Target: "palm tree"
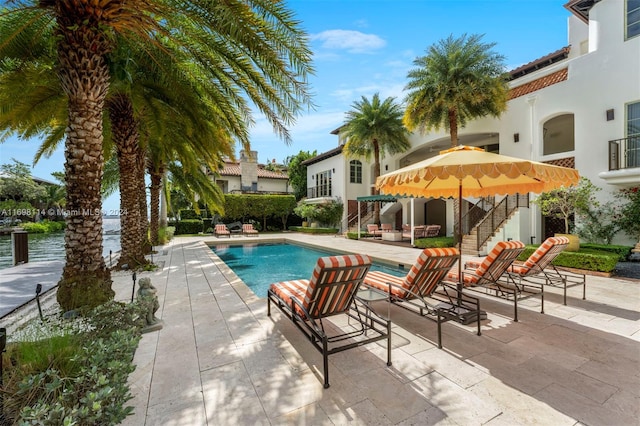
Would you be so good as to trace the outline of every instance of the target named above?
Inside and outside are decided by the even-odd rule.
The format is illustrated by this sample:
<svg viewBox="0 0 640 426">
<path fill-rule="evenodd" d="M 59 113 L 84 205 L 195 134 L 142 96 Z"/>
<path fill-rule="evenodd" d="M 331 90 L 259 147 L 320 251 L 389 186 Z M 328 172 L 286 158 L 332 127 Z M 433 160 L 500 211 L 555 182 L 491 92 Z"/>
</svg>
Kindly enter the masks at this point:
<svg viewBox="0 0 640 426">
<path fill-rule="evenodd" d="M 233 0 L 226 3 L 190 1 L 109 0 L 97 3 L 89 0 L 26 0 L 12 2 L 12 8 L 2 11 L 0 26 L 0 58 L 29 56 L 35 39 L 51 32 L 46 30 L 53 25 L 56 40 L 57 72 L 61 87 L 67 98 L 68 115 L 65 148 L 66 163 L 67 207 L 74 214 L 68 215 L 65 240 L 66 261 L 57 294 L 63 309 L 97 305 L 113 297 L 109 273 L 102 258 L 102 216 L 91 212 L 101 211 L 100 182 L 103 164 L 102 146 L 103 140 L 102 114 L 110 83 L 107 55 L 113 51 L 115 41 L 122 37 L 142 47 L 162 44 L 166 49 L 188 55 L 194 75 L 198 78 L 205 76 L 219 88 L 217 95 L 224 115 L 232 113 L 227 107 L 246 112 L 246 120 L 251 121 L 244 95 L 269 119 L 277 134 L 289 142 L 288 126 L 302 107 L 311 104 L 305 77 L 312 71 L 307 38 L 283 3 L 266 0 Z"/>
<path fill-rule="evenodd" d="M 403 111 L 392 96 L 381 102 L 377 92 L 370 102 L 364 95 L 361 100 L 352 103 L 352 110 L 346 113 L 347 120 L 341 130 L 347 139 L 342 152 L 347 156 L 356 157 L 363 157 L 369 161 L 373 157 L 374 165 L 374 180 L 380 176 L 380 161 L 386 152 L 391 155 L 404 152 L 411 147 L 408 138 L 409 133 L 402 123 Z M 375 203 L 374 222 L 380 223 L 379 204 Z M 374 194 L 378 193 L 377 189 L 374 189 Z"/>
<path fill-rule="evenodd" d="M 492 51 L 496 43 L 482 43 L 482 35 L 462 36 L 456 39 L 452 35 L 429 47 L 427 55 L 415 59 L 413 63 L 416 67 L 408 72 L 409 82 L 404 89 L 410 91 L 406 97 L 406 109 L 403 122 L 412 131 L 417 128 L 422 135 L 429 130 L 443 127 L 450 132 L 452 146 L 458 145 L 458 126 L 464 127 L 467 121 L 487 115 L 499 116 L 506 108 L 508 89 L 504 61 L 504 57 Z"/>
</svg>

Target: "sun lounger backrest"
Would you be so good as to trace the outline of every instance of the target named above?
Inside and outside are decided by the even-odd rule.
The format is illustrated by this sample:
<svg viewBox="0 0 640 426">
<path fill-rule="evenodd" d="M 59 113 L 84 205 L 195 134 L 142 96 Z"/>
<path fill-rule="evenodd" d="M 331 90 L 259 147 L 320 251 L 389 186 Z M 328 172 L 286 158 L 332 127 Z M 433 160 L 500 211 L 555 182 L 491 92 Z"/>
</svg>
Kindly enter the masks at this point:
<svg viewBox="0 0 640 426">
<path fill-rule="evenodd" d="M 215 232 L 218 233 L 229 233 L 229 231 L 226 225 L 224 224 L 216 224 L 215 227 Z"/>
<path fill-rule="evenodd" d="M 483 279 L 494 283 L 500 277 L 520 254 L 524 249 L 524 243 L 517 241 L 499 241 L 496 245 L 488 254 L 483 261 L 477 268 L 474 274 L 469 277 L 471 284 L 482 284 Z"/>
<path fill-rule="evenodd" d="M 423 250 L 410 270 L 404 281 L 407 289 L 423 297 L 427 297 L 431 295 L 437 286 L 451 268 L 455 262 L 459 257 L 459 251 L 455 248 L 428 248 Z"/>
<path fill-rule="evenodd" d="M 538 273 L 545 269 L 555 258 L 556 256 L 566 248 L 569 243 L 569 238 L 562 236 L 558 237 L 548 237 L 524 263 L 523 266 L 528 272 L 530 270 L 536 273 Z"/>
<path fill-rule="evenodd" d="M 345 312 L 351 304 L 356 293 L 371 265 L 371 258 L 366 255 L 345 255 L 341 256 L 320 257 L 317 262 L 305 294 L 303 305 L 312 318 L 319 318 Z"/>
</svg>

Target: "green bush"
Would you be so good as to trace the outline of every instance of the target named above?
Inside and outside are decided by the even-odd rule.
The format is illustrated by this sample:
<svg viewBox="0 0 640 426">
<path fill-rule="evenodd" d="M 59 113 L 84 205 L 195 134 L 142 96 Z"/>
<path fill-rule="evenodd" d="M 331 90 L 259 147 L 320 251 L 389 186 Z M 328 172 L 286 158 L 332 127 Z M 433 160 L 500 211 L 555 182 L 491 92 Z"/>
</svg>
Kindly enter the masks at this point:
<svg viewBox="0 0 640 426">
<path fill-rule="evenodd" d="M 288 228 L 291 229 L 289 230 L 305 233 L 314 234 L 334 234 L 338 233 L 339 230 L 336 228 L 320 228 L 302 227 L 292 226 Z"/>
<path fill-rule="evenodd" d="M 132 397 L 127 382 L 129 375 L 136 367 L 131 363 L 140 338 L 140 329 L 144 321 L 144 307 L 136 303 L 109 302 L 90 312 L 85 316 L 59 322 L 50 317 L 43 323 L 36 319 L 12 336 L 15 341 L 9 343 L 5 359 L 4 408 L 6 424 L 37 425 L 96 425 L 119 424 L 134 409 L 124 405 Z"/>
<path fill-rule="evenodd" d="M 173 238 L 176 228 L 175 226 L 166 226 L 168 227 L 163 227 L 159 228 L 159 240 L 160 244 L 165 244 L 171 240 Z"/>
<path fill-rule="evenodd" d="M 620 261 L 625 261 L 629 256 L 633 247 L 629 246 L 611 245 L 581 243 L 581 249 L 588 249 L 598 251 L 610 252 L 615 253 L 618 255 Z"/>
<path fill-rule="evenodd" d="M 43 220 L 43 221 L 35 223 L 31 222 L 27 222 L 20 225 L 24 230 L 30 233 L 46 233 L 62 231 L 64 228 L 64 222 L 51 221 L 47 220 Z"/>
<path fill-rule="evenodd" d="M 203 221 L 199 219 L 188 219 L 184 220 L 180 220 L 176 225 L 175 230 L 175 235 L 190 234 L 197 234 L 203 231 Z"/>
<path fill-rule="evenodd" d="M 358 238 L 358 233 L 356 232 L 347 232 L 346 236 L 347 236 L 348 239 L 357 240 Z M 360 238 L 365 238 L 372 237 L 373 235 L 366 232 L 360 232 Z"/>
<path fill-rule="evenodd" d="M 422 248 L 442 248 L 455 247 L 455 241 L 453 237 L 431 237 L 429 238 L 419 238 L 414 241 L 415 247 Z"/>
<path fill-rule="evenodd" d="M 620 259 L 617 253 L 588 249 L 581 246 L 580 250 L 576 252 L 563 251 L 555 258 L 552 264 L 556 266 L 580 269 L 608 273 L 612 272 Z M 524 250 L 518 258 L 519 261 L 524 261 L 536 250 L 538 246 L 527 245 Z"/>
<path fill-rule="evenodd" d="M 200 219 L 200 216 L 195 210 L 191 209 L 181 209 L 179 212 L 179 216 L 181 221 L 186 220 L 196 219 Z"/>
</svg>

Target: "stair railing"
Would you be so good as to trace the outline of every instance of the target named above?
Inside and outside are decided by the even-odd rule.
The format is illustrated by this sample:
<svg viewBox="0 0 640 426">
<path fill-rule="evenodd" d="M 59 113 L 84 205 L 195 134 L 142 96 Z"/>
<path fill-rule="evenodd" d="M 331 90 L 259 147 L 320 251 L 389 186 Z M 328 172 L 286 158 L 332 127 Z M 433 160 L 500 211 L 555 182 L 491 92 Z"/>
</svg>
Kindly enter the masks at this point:
<svg viewBox="0 0 640 426">
<path fill-rule="evenodd" d="M 506 196 L 487 213 L 484 218 L 475 225 L 477 240 L 476 249 L 479 250 L 510 217 L 519 207 L 529 207 L 529 193 L 525 194 L 519 194 Z"/>
</svg>

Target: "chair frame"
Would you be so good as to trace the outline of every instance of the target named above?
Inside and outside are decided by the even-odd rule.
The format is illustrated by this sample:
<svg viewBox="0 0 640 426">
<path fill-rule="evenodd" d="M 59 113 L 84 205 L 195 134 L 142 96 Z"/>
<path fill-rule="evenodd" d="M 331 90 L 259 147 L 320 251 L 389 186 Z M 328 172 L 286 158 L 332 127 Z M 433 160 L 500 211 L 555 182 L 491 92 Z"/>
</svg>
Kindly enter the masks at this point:
<svg viewBox="0 0 640 426">
<path fill-rule="evenodd" d="M 391 321 L 356 303 L 356 294 L 362 283 L 363 279 L 371 265 L 369 260 L 369 264 L 361 265 L 332 267 L 327 265 L 322 268 L 307 309 L 297 297 L 291 297 L 291 304 L 287 303 L 274 292 L 270 286 L 267 297 L 267 315 L 271 317 L 271 303 L 275 304 L 286 317 L 304 334 L 323 357 L 324 388 L 330 387 L 329 378 L 328 357 L 333 354 L 382 340 L 387 340 L 387 365 L 391 367 Z M 352 289 L 344 305 L 346 309 L 324 312 L 319 308 L 326 300 L 317 300 L 321 295 L 332 294 L 332 290 L 338 287 L 350 285 Z M 323 319 L 342 314 L 346 315 L 349 319 L 353 319 L 360 325 L 358 329 L 337 334 L 328 335 L 323 324 Z M 350 279 L 332 282 L 327 282 L 322 278 L 337 275 L 356 266 L 362 269 L 362 273 Z M 352 340 L 359 336 L 365 336 L 365 339 Z M 347 340 L 345 344 L 334 344 Z M 373 332 L 372 336 L 367 335 L 369 331 Z M 276 283 L 271 286 L 280 284 Z"/>
<path fill-rule="evenodd" d="M 437 249 L 424 249 L 420 256 L 426 253 L 427 259 L 423 265 L 418 265 L 417 260 L 415 266 L 418 270 L 409 288 L 390 282 L 386 282 L 389 303 L 393 304 L 410 312 L 426 318 L 437 323 L 437 336 L 438 348 L 442 349 L 442 335 L 441 324 L 450 320 L 465 324 L 475 320 L 477 324 L 477 336 L 481 335 L 481 319 L 480 299 L 458 291 L 455 284 L 444 281 L 447 273 L 459 258 L 459 252 L 455 249 L 451 250 L 451 254 L 439 254 Z M 445 260 L 435 267 L 428 267 L 429 260 Z M 380 287 L 371 285 L 365 276 L 364 286 L 382 291 Z M 395 287 L 400 289 L 405 293 L 402 297 L 395 294 L 391 290 Z M 424 286 L 425 280 L 430 284 L 425 290 Z M 378 276 L 383 276 L 388 274 L 377 272 Z"/>
<path fill-rule="evenodd" d="M 506 245 L 489 264 L 485 272 L 478 271 L 480 267 L 473 269 L 462 269 L 462 276 L 460 278 L 466 288 L 470 290 L 509 301 L 513 301 L 514 307 L 514 321 L 518 323 L 518 314 L 517 305 L 518 299 L 542 294 L 544 290 L 543 286 L 535 283 L 528 283 L 524 286 L 518 287 L 517 283 L 511 275 L 505 273 L 524 249 L 525 247 L 523 243 L 519 241 L 514 241 L 506 242 L 500 241 L 496 247 Z M 464 278 L 466 276 L 472 277 L 475 282 L 467 283 Z M 494 248 L 488 256 L 498 249 Z M 449 275 L 449 279 L 453 278 Z"/>
</svg>

